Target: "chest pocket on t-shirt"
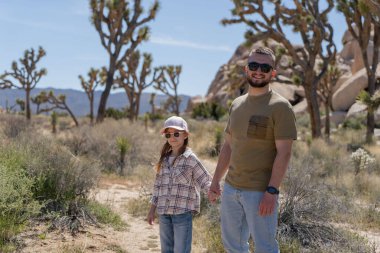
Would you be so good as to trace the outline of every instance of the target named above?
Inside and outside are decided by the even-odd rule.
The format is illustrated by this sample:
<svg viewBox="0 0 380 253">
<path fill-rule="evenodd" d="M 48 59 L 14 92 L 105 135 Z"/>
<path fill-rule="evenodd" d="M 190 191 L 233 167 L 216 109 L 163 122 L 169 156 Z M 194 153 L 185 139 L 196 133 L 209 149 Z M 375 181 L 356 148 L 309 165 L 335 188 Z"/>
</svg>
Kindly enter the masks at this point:
<svg viewBox="0 0 380 253">
<path fill-rule="evenodd" d="M 247 137 L 251 138 L 262 139 L 266 139 L 267 134 L 268 124 L 269 118 L 264 116 L 254 115 L 250 117 L 247 133 Z"/>
</svg>

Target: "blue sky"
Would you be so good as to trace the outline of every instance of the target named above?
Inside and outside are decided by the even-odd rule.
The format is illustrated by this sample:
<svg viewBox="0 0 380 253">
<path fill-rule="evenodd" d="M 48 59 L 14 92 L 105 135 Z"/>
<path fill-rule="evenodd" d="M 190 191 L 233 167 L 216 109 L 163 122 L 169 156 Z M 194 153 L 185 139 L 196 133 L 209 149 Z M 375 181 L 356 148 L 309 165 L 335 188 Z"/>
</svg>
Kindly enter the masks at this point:
<svg viewBox="0 0 380 253">
<path fill-rule="evenodd" d="M 78 75 L 86 75 L 91 67 L 99 68 L 108 64 L 108 59 L 105 49 L 101 46 L 99 37 L 95 29 L 90 22 L 89 0 L 0 0 L 0 28 L 2 35 L 0 42 L 0 74 L 10 68 L 12 61 L 17 60 L 23 55 L 24 50 L 41 46 L 46 50 L 47 54 L 40 62 L 38 66 L 47 68 L 49 74 L 42 78 L 37 87 L 42 88 L 47 87 L 81 89 Z M 182 65 L 183 69 L 180 79 L 179 93 L 189 95 L 205 95 L 209 86 L 220 66 L 230 59 L 238 45 L 243 42 L 243 36 L 246 28 L 243 24 L 226 26 L 220 24 L 221 18 L 230 17 L 230 9 L 234 6 L 230 0 L 160 0 L 161 7 L 155 20 L 150 23 L 151 31 L 150 41 L 146 42 L 138 49 L 142 52 L 152 53 L 153 59 L 153 66 L 168 65 Z M 341 24 L 335 27 L 335 39 L 338 49 L 342 49 L 340 44 L 343 33 L 346 28 L 345 22 L 341 16 L 334 13 L 331 17 L 331 24 Z M 150 3 L 154 1 L 148 0 L 143 3 Z"/>
</svg>

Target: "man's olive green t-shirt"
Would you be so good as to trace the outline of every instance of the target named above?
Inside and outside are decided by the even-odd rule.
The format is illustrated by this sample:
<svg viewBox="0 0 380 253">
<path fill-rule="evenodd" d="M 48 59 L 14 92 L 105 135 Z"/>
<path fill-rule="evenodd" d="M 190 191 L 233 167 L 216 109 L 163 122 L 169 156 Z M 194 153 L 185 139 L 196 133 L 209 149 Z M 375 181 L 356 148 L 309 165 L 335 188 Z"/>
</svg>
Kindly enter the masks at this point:
<svg viewBox="0 0 380 253">
<path fill-rule="evenodd" d="M 246 94 L 235 99 L 231 105 L 229 119 L 225 131 L 231 135 L 231 156 L 229 169 L 226 178 L 226 182 L 235 187 L 248 190 L 261 191 L 265 191 L 271 176 L 273 163 L 276 156 L 276 151 L 275 140 L 284 140 L 288 139 L 295 140 L 297 136 L 295 117 L 290 103 L 284 98 L 274 91 L 269 91 L 268 93 L 257 96 L 250 96 Z"/>
</svg>

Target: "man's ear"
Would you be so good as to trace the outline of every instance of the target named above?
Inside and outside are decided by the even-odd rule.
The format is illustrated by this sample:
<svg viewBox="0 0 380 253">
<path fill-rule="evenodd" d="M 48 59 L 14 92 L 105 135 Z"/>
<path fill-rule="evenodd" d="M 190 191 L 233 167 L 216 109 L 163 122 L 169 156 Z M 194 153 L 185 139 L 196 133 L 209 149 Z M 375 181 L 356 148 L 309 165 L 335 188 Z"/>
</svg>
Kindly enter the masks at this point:
<svg viewBox="0 0 380 253">
<path fill-rule="evenodd" d="M 273 70 L 271 74 L 272 76 L 273 79 L 277 74 L 277 71 L 275 70 Z"/>
</svg>

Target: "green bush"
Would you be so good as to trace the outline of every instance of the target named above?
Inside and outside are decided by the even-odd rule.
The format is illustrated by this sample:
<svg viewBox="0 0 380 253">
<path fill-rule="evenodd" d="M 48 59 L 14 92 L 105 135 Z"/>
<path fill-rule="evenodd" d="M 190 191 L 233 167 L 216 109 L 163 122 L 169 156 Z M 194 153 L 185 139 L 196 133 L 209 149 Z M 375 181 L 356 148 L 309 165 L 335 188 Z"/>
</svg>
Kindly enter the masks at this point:
<svg viewBox="0 0 380 253">
<path fill-rule="evenodd" d="M 357 118 L 349 118 L 343 122 L 342 127 L 345 129 L 350 129 L 359 130 L 363 128 L 364 126 L 362 122 L 364 120 Z"/>
<path fill-rule="evenodd" d="M 121 110 L 114 108 L 110 107 L 106 109 L 106 117 L 111 118 L 118 120 L 123 118 L 127 118 L 128 116 L 128 112 L 125 110 Z"/>
<path fill-rule="evenodd" d="M 30 217 L 34 216 L 39 212 L 41 205 L 33 197 L 32 191 L 33 183 L 33 178 L 29 177 L 22 165 L 17 160 L 18 154 L 7 153 L 8 158 L 2 153 L 0 161 L 0 252 L 3 252 L 5 246 L 13 236 L 19 232 Z"/>
<path fill-rule="evenodd" d="M 119 215 L 115 213 L 107 206 L 94 201 L 89 201 L 86 205 L 89 210 L 90 213 L 95 216 L 96 220 L 101 223 L 111 225 L 114 229 L 118 230 L 122 230 L 127 227 L 127 224 L 123 221 Z"/>
<path fill-rule="evenodd" d="M 227 109 L 223 107 L 219 104 L 215 102 L 210 102 L 212 103 L 199 103 L 201 104 L 195 106 L 192 113 L 192 118 L 198 118 L 209 119 L 211 118 L 218 121 L 221 118 L 226 114 L 227 110 Z"/>
</svg>

